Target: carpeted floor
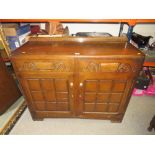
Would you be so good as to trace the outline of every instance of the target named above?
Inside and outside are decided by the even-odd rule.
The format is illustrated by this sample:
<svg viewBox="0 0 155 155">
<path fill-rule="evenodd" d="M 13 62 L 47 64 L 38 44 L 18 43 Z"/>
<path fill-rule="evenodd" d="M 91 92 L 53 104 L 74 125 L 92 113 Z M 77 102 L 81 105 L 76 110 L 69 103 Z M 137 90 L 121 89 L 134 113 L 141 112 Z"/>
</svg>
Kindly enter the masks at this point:
<svg viewBox="0 0 155 155">
<path fill-rule="evenodd" d="M 125 115 L 122 123 L 112 123 L 109 121 L 104 120 L 82 119 L 64 119 L 56 118 L 44 119 L 44 121 L 32 121 L 29 111 L 27 109 L 17 123 L 10 133 L 10 134 L 15 135 L 20 135 L 18 134 L 27 135 L 36 135 L 45 134 L 45 135 L 49 134 L 53 135 L 54 133 L 55 135 L 62 134 L 74 134 L 97 135 L 101 134 L 102 135 L 108 134 L 109 135 L 117 134 L 115 135 L 125 135 L 123 134 L 130 135 L 154 135 L 155 133 L 154 131 L 150 132 L 147 131 L 147 127 L 149 126 L 149 123 L 155 113 L 155 97 L 150 97 L 146 96 L 142 97 L 135 97 L 135 96 L 131 98 L 131 99 Z"/>
</svg>

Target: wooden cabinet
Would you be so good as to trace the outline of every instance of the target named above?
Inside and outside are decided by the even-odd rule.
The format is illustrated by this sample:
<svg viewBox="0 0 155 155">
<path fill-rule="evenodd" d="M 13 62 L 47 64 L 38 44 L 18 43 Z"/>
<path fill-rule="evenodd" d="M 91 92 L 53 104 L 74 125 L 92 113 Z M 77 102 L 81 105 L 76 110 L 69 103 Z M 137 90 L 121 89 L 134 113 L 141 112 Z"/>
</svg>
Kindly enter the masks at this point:
<svg viewBox="0 0 155 155">
<path fill-rule="evenodd" d="M 11 58 L 15 71 L 20 83 L 31 114 L 34 120 L 52 117 L 74 117 L 87 118 L 108 119 L 114 121 L 121 121 L 124 115 L 131 96 L 135 80 L 141 69 L 144 59 L 144 55 L 130 44 L 126 43 L 112 43 L 92 42 L 94 41 L 81 43 L 76 41 L 65 41 L 67 42 L 62 41 L 50 42 L 52 41 L 47 42 L 31 41 L 18 49 L 14 52 Z"/>
</svg>

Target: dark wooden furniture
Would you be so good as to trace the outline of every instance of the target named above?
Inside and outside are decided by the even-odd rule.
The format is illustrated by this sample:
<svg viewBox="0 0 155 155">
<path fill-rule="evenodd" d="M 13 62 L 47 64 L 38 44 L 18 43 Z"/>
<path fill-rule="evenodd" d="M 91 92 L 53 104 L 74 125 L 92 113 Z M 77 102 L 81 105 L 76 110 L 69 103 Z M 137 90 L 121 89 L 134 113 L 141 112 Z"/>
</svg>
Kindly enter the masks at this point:
<svg viewBox="0 0 155 155">
<path fill-rule="evenodd" d="M 149 124 L 148 131 L 151 132 L 152 130 L 152 128 L 155 132 L 155 114 L 150 122 L 150 126 Z"/>
<path fill-rule="evenodd" d="M 136 78 L 140 71 L 144 60 L 144 54 L 131 45 L 119 38 L 92 38 L 69 37 L 63 38 L 43 38 L 33 39 L 12 53 L 11 59 L 18 79 L 21 85 L 26 100 L 33 119 L 37 120 L 50 117 L 76 117 L 85 118 L 108 119 L 112 121 L 122 121 L 125 112 L 130 99 Z"/>
<path fill-rule="evenodd" d="M 13 76 L 9 73 L 1 56 L 1 53 L 0 56 L 0 115 L 4 113 L 17 99 L 21 96 L 21 94 L 16 84 L 14 78 L 13 80 Z"/>
</svg>

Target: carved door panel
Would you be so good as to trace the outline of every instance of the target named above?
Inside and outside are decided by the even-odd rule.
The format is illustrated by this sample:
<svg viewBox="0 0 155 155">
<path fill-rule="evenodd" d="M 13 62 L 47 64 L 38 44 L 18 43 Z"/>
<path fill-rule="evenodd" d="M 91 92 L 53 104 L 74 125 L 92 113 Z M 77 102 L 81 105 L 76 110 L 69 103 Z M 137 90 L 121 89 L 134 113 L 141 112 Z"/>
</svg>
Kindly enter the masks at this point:
<svg viewBox="0 0 155 155">
<path fill-rule="evenodd" d="M 79 61 L 79 98 L 78 96 L 79 103 L 78 110 L 78 114 L 80 117 L 101 118 L 106 118 L 116 115 L 118 115 L 124 112 L 125 107 L 124 107 L 127 101 L 130 92 L 131 92 L 134 80 L 133 79 L 131 75 L 130 68 L 130 66 L 123 63 L 118 62 L 114 63 L 111 60 L 109 61 L 104 60 L 98 61 L 97 60 L 92 62 L 90 58 L 89 60 L 82 59 L 80 60 Z M 124 66 L 123 69 L 119 66 Z"/>
</svg>

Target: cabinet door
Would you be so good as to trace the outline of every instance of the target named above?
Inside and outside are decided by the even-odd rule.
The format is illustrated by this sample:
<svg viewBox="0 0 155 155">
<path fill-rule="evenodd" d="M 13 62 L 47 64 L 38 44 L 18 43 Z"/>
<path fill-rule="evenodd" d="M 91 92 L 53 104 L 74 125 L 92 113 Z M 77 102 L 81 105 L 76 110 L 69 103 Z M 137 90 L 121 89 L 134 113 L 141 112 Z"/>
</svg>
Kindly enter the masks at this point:
<svg viewBox="0 0 155 155">
<path fill-rule="evenodd" d="M 30 96 L 31 102 L 31 103 L 36 111 L 51 111 L 59 113 L 63 112 L 70 113 L 72 110 L 72 90 L 70 86 L 72 82 L 72 78 L 68 77 L 63 77 L 63 76 L 61 77 L 42 78 L 28 78 L 24 79 L 25 84 L 28 92 Z"/>
<path fill-rule="evenodd" d="M 61 60 L 59 64 L 57 60 L 51 60 L 45 61 L 37 60 L 36 62 L 31 60 L 31 62 L 26 61 L 25 63 L 21 64 L 20 62 L 16 62 L 15 65 L 20 67 L 18 67 L 19 72 L 17 73 L 20 80 L 21 86 L 22 84 L 23 92 L 24 94 L 28 103 L 30 111 L 35 111 L 39 116 L 44 117 L 65 117 L 72 116 L 73 112 L 73 60 Z M 68 68 L 69 64 L 70 65 L 72 66 Z M 31 67 L 29 66 L 33 66 L 33 68 Z"/>
<path fill-rule="evenodd" d="M 125 62 L 124 62 L 120 60 L 113 61 L 115 60 L 93 59 L 80 59 L 79 62 L 79 98 L 78 96 L 79 103 L 78 110 L 78 114 L 80 117 L 97 118 L 106 118 L 108 119 L 124 113 L 126 107 L 130 97 L 134 82 L 135 73 L 132 72 L 132 69 L 130 65 L 131 61 Z M 125 67 L 120 67 L 123 66 Z"/>
</svg>

